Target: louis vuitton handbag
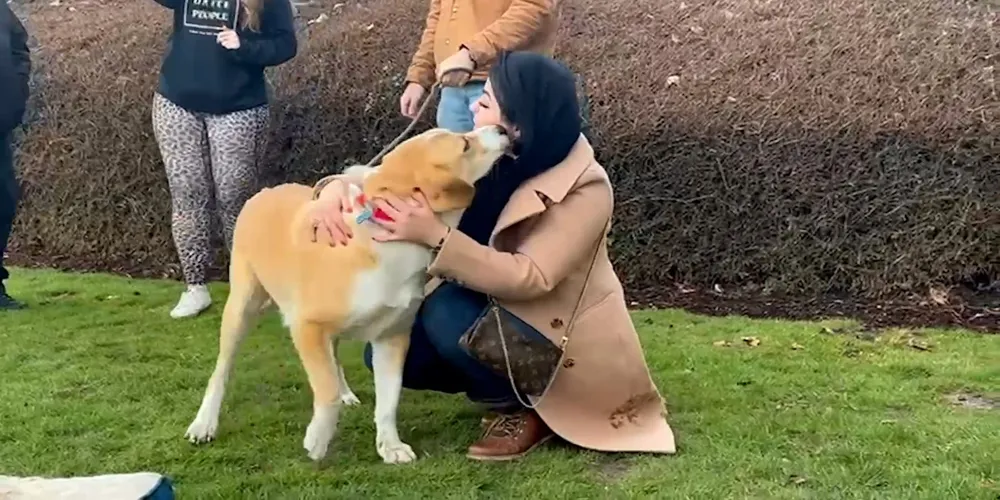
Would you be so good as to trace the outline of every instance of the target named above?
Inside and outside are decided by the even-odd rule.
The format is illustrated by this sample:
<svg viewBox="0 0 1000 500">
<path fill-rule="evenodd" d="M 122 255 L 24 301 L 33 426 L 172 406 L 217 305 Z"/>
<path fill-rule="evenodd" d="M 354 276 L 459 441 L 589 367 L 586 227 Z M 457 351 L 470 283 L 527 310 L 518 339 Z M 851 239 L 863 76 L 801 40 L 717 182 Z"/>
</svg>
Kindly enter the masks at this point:
<svg viewBox="0 0 1000 500">
<path fill-rule="evenodd" d="M 529 325 L 504 308 L 491 296 L 483 313 L 459 340 L 459 344 L 472 356 L 496 373 L 509 379 L 515 394 L 521 404 L 529 408 L 535 407 L 524 400 L 521 394 L 543 398 L 548 389 L 563 358 L 565 347 L 579 311 L 600 247 L 606 240 L 603 234 L 598 240 L 589 266 L 584 284 L 563 337 L 558 345 L 532 331 L 524 331 Z"/>
</svg>

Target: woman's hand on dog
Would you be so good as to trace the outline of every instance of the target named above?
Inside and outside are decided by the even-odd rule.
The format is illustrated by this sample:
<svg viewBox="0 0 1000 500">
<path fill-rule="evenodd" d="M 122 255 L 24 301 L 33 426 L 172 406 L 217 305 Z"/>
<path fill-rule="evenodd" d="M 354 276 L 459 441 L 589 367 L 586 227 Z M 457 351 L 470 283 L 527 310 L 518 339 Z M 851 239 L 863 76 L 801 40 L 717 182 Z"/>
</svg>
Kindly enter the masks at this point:
<svg viewBox="0 0 1000 500">
<path fill-rule="evenodd" d="M 324 187 L 317 201 L 311 211 L 312 225 L 311 238 L 313 242 L 318 242 L 323 236 L 330 238 L 326 243 L 330 246 L 347 245 L 349 240 L 353 235 L 350 227 L 345 220 L 343 214 L 352 212 L 352 205 L 347 202 L 349 196 L 347 184 L 339 180 L 334 180 Z"/>
<path fill-rule="evenodd" d="M 420 243 L 433 247 L 447 234 L 448 228 L 431 209 L 428 201 L 423 193 L 418 192 L 408 199 L 403 199 L 391 194 L 387 194 L 382 198 L 373 200 L 373 204 L 387 214 L 393 220 L 371 219 L 383 229 L 374 235 L 373 239 L 380 242 L 393 241 L 407 241 Z"/>
</svg>

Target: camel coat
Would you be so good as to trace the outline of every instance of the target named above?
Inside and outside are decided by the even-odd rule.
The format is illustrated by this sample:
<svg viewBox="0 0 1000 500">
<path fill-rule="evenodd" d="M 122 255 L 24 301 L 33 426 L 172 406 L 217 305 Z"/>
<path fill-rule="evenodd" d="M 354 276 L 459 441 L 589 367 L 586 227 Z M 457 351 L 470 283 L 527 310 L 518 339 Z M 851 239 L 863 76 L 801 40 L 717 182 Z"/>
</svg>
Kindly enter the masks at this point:
<svg viewBox="0 0 1000 500">
<path fill-rule="evenodd" d="M 613 206 L 613 193 L 606 171 L 596 162 L 591 145 L 582 136 L 566 159 L 560 164 L 530 180 L 516 190 L 500 216 L 487 247 L 454 230 L 444 242 L 429 269 L 428 293 L 445 280 L 494 296 L 499 303 L 559 345 L 566 336 L 565 357 L 547 393 L 535 409 L 558 436 L 578 446 L 599 451 L 675 453 L 674 435 L 666 420 L 667 410 L 648 370 L 638 336 L 627 309 L 623 289 L 608 256 L 606 242 Z M 584 296 L 574 322 L 570 324 L 582 290 Z M 587 278 L 598 242 L 596 261 Z"/>
</svg>

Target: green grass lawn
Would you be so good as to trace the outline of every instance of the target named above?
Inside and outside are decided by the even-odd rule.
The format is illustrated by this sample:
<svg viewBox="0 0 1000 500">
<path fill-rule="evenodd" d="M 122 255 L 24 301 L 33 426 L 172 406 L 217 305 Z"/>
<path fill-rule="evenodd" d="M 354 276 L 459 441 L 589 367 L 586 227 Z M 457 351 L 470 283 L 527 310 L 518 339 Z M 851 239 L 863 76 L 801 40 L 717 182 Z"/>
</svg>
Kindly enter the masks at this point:
<svg viewBox="0 0 1000 500">
<path fill-rule="evenodd" d="M 348 379 L 364 404 L 345 409 L 330 456 L 319 467 L 308 460 L 300 444 L 311 413 L 311 394 L 291 342 L 272 312 L 243 345 L 223 408 L 218 441 L 197 448 L 182 437 L 196 411 L 217 352 L 217 327 L 226 286 L 214 286 L 217 304 L 206 316 L 182 322 L 167 316 L 180 288 L 175 283 L 19 270 L 8 288 L 31 306 L 29 310 L 0 314 L 0 475 L 74 475 L 154 471 L 170 475 L 183 499 L 444 498 L 690 498 L 694 499 L 851 498 L 1000 499 L 1000 409 L 990 407 L 989 398 L 1000 402 L 1000 337 L 953 331 L 861 333 L 853 322 L 837 320 L 815 323 L 703 317 L 673 310 L 634 313 L 653 375 L 668 401 L 679 450 L 676 456 L 604 455 L 553 444 L 514 464 L 479 464 L 464 459 L 464 448 L 477 437 L 480 415 L 460 397 L 404 391 L 398 419 L 402 436 L 420 456 L 416 463 L 397 467 L 382 464 L 374 449 L 372 380 L 360 360 L 360 344 L 347 344 L 342 348 Z M 982 405 L 954 405 L 946 398 L 955 393 L 983 394 Z M 745 336 L 760 339 L 756 348 L 741 340 Z"/>
</svg>

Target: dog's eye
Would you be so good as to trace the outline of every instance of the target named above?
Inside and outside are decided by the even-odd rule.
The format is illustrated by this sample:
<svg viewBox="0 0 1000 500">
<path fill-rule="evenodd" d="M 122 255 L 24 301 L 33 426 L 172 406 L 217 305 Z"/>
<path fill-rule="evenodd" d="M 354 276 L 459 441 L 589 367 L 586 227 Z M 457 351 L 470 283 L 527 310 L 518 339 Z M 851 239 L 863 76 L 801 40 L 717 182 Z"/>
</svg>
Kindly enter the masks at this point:
<svg viewBox="0 0 1000 500">
<path fill-rule="evenodd" d="M 471 144 L 468 138 L 463 137 L 464 145 L 464 146 L 463 152 L 467 152 L 471 149 Z"/>
</svg>

